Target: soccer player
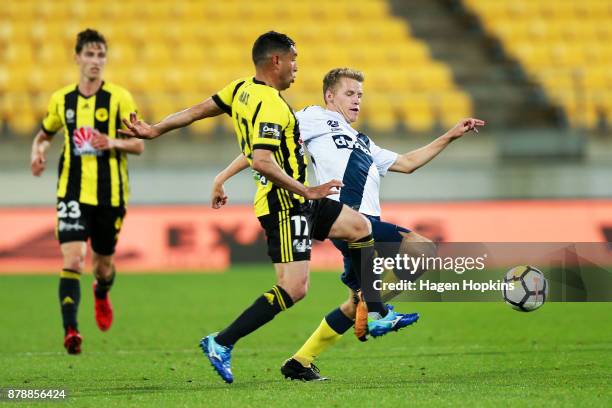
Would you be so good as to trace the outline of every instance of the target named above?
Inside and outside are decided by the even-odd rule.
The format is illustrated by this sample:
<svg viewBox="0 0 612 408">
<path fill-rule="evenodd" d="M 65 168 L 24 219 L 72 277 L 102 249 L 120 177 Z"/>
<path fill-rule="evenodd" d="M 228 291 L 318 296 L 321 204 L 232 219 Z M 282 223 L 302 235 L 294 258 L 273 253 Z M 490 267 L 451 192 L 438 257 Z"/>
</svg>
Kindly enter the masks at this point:
<svg viewBox="0 0 612 408">
<path fill-rule="evenodd" d="M 400 251 L 416 256 L 422 255 L 433 256 L 436 248 L 430 240 L 403 227 L 381 221 L 380 216 L 379 192 L 380 178 L 390 171 L 410 174 L 430 161 L 454 140 L 484 124 L 482 120 L 469 118 L 461 120 L 456 126 L 429 144 L 416 150 L 400 154 L 378 147 L 368 136 L 353 129 L 351 123 L 357 121 L 361 105 L 363 74 L 355 69 L 341 68 L 331 70 L 323 79 L 323 91 L 325 107 L 311 106 L 296 113 L 302 138 L 312 158 L 318 183 L 324 183 L 331 179 L 340 179 L 344 182 L 340 194 L 330 197 L 358 210 L 370 220 L 374 237 L 380 256 L 393 256 Z M 312 362 L 322 352 L 338 341 L 345 332 L 352 326 L 356 311 L 355 295 L 361 288 L 352 270 L 345 243 L 337 240 L 332 240 L 334 244 L 343 253 L 345 269 L 340 279 L 350 288 L 349 299 L 327 315 L 312 335 L 291 359 L 287 360 L 280 370 L 285 377 L 310 381 L 324 379 Z M 213 208 L 219 208 L 228 201 L 222 185 L 229 178 L 246 167 L 244 160 L 240 156 L 215 178 L 211 197 Z M 368 322 L 369 333 L 373 336 L 384 335 L 390 326 L 380 326 L 381 320 Z M 407 314 L 405 323 L 409 324 L 418 319 L 418 315 Z M 422 270 L 410 278 L 415 279 Z"/>
<path fill-rule="evenodd" d="M 65 334 L 64 346 L 69 354 L 80 354 L 82 339 L 78 329 L 77 315 L 80 298 L 80 281 L 87 249 L 87 239 L 91 240 L 93 272 L 96 279 L 93 286 L 95 301 L 95 319 L 100 330 L 105 331 L 110 328 L 113 320 L 113 311 L 108 293 L 113 284 L 116 272 L 113 260 L 113 255 L 126 210 L 129 194 L 127 163 L 127 154 L 141 154 L 145 148 L 142 140 L 122 138 L 116 131 L 122 126 L 121 119 L 129 116 L 136 108 L 131 94 L 123 88 L 102 80 L 107 56 L 107 44 L 103 35 L 91 28 L 77 34 L 75 50 L 75 59 L 80 71 L 79 82 L 60 89 L 53 94 L 48 105 L 48 110 L 41 127 L 34 139 L 31 154 L 31 171 L 34 176 L 40 176 L 46 168 L 46 154 L 55 133 L 64 127 L 64 146 L 59 163 L 59 178 L 57 186 L 57 218 L 56 233 L 63 257 L 63 268 L 60 274 L 59 297 Z"/>
<path fill-rule="evenodd" d="M 125 122 L 129 129 L 123 134 L 146 139 L 155 138 L 171 130 L 186 126 L 196 120 L 218 115 L 224 112 L 231 116 L 242 156 L 256 174 L 257 190 L 254 201 L 255 213 L 267 235 L 268 253 L 276 269 L 277 283 L 261 296 L 224 330 L 209 335 L 201 340 L 200 345 L 218 374 L 228 383 L 234 382 L 231 367 L 231 352 L 236 342 L 270 321 L 279 313 L 288 309 L 305 296 L 308 288 L 311 239 L 323 240 L 329 237 L 348 241 L 348 251 L 351 258 L 355 276 L 373 279 L 372 266 L 374 251 L 370 222 L 356 211 L 336 201 L 325 198 L 343 185 L 339 180 L 330 180 L 324 184 L 313 187 L 307 185 L 307 161 L 300 137 L 299 128 L 292 110 L 279 93 L 288 88 L 295 79 L 297 68 L 297 50 L 294 42 L 286 35 L 271 31 L 260 36 L 254 43 L 252 57 L 255 68 L 255 76 L 235 80 L 204 102 L 169 116 L 159 123 L 152 126 L 132 116 L 130 121 Z M 367 304 L 382 314 L 393 316 L 377 298 Z"/>
</svg>

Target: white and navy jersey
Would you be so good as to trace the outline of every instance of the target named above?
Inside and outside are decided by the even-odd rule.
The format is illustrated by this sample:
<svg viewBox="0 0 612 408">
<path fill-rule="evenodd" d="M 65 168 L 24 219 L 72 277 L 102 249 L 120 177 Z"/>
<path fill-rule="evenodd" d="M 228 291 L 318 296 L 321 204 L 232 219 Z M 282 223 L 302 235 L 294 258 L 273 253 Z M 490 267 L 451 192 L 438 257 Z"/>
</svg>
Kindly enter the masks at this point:
<svg viewBox="0 0 612 408">
<path fill-rule="evenodd" d="M 341 189 L 339 195 L 333 195 L 328 198 L 339 201 L 364 214 L 375 216 L 380 216 L 379 191 L 380 185 L 380 177 L 385 175 L 390 166 L 396 161 L 398 154 L 391 151 L 380 148 L 367 136 L 353 129 L 339 113 L 327 110 L 319 106 L 310 106 L 296 113 L 302 139 L 312 159 L 316 177 L 319 184 L 325 183 L 333 179 L 341 179 L 344 185 Z"/>
</svg>

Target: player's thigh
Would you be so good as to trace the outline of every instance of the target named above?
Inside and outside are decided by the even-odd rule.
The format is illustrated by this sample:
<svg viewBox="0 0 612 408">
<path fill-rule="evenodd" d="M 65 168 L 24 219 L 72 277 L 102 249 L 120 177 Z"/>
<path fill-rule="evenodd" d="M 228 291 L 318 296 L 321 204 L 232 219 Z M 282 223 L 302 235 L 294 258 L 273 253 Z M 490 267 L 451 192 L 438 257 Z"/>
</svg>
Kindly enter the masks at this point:
<svg viewBox="0 0 612 408">
<path fill-rule="evenodd" d="M 346 205 L 343 205 L 339 214 L 333 223 L 329 231 L 328 237 L 342 239 L 350 242 L 358 240 L 370 234 L 372 230 L 369 220 L 364 216 Z"/>
<path fill-rule="evenodd" d="M 307 261 L 310 261 L 311 247 L 311 237 L 313 228 L 312 219 L 309 208 L 301 208 L 295 207 L 290 209 L 272 213 L 267 215 L 258 217 L 260 224 L 265 231 L 268 250 L 268 254 L 273 264 L 280 264 Z"/>
<path fill-rule="evenodd" d="M 92 250 L 97 254 L 103 256 L 109 256 L 114 254 L 116 246 L 126 212 L 125 208 L 121 207 L 101 206 L 95 207 L 95 216 L 91 224 L 91 242 Z"/>
<path fill-rule="evenodd" d="M 91 224 L 93 217 L 91 211 L 91 206 L 82 204 L 75 200 L 58 199 L 56 209 L 56 236 L 62 246 L 66 243 L 78 241 L 87 242 L 91 232 Z"/>
<path fill-rule="evenodd" d="M 303 298 L 307 293 L 309 286 L 309 281 L 310 261 L 294 261 L 296 262 L 280 263 L 276 263 L 274 264 L 277 280 L 277 284 L 283 288 L 291 297 L 295 301 Z"/>
</svg>

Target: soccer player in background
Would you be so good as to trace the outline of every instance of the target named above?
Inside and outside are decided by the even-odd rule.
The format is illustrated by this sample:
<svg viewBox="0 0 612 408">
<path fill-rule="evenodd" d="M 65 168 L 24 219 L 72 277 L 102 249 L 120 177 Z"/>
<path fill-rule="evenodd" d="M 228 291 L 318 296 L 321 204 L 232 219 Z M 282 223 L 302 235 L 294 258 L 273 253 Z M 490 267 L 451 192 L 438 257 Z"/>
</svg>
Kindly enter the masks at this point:
<svg viewBox="0 0 612 408">
<path fill-rule="evenodd" d="M 210 334 L 201 340 L 200 345 L 218 374 L 228 383 L 234 382 L 231 367 L 231 352 L 236 342 L 270 321 L 279 313 L 288 309 L 305 296 L 308 288 L 311 239 L 339 238 L 348 241 L 348 251 L 351 258 L 355 276 L 373 279 L 372 265 L 374 249 L 369 220 L 349 207 L 327 197 L 343 184 L 336 179 L 315 187 L 307 186 L 307 162 L 295 116 L 279 92 L 288 89 L 295 78 L 297 70 L 295 42 L 285 35 L 272 31 L 261 35 L 255 42 L 252 51 L 252 59 L 255 66 L 255 76 L 243 78 L 233 81 L 216 94 L 197 105 L 171 115 L 153 126 L 132 117 L 124 134 L 145 139 L 155 138 L 171 130 L 186 126 L 194 121 L 225 113 L 231 116 L 242 156 L 256 174 L 257 190 L 254 201 L 255 213 L 267 235 L 268 253 L 276 270 L 277 284 L 260 296 L 243 313 L 221 332 Z M 374 299 L 367 306 L 395 320 L 396 312 L 388 312 L 380 300 Z"/>
<path fill-rule="evenodd" d="M 343 185 L 340 194 L 329 197 L 356 209 L 370 220 L 378 256 L 393 257 L 400 251 L 416 257 L 421 255 L 434 256 L 436 247 L 430 240 L 403 227 L 382 221 L 379 199 L 380 179 L 389 171 L 410 174 L 433 159 L 454 140 L 485 124 L 482 120 L 470 118 L 462 120 L 446 133 L 422 148 L 402 154 L 378 147 L 368 136 L 353 129 L 351 124 L 357 121 L 361 106 L 363 74 L 359 71 L 347 68 L 337 68 L 328 72 L 323 81 L 323 92 L 325 107 L 310 106 L 296 113 L 302 138 L 312 158 L 317 180 L 321 184 L 333 179 L 342 179 Z M 322 352 L 334 344 L 353 324 L 356 312 L 355 295 L 362 287 L 353 273 L 345 242 L 333 239 L 333 243 L 343 254 L 345 267 L 341 279 L 349 288 L 349 299 L 328 314 L 303 346 L 282 366 L 281 371 L 284 377 L 309 381 L 324 379 L 312 362 Z M 245 160 L 239 156 L 215 178 L 211 198 L 213 208 L 219 208 L 228 201 L 222 186 L 224 182 L 238 172 L 247 167 Z M 371 321 L 368 326 L 371 335 L 378 336 L 387 333 Z M 421 271 L 403 279 L 417 279 Z"/>
<path fill-rule="evenodd" d="M 126 210 L 129 194 L 127 154 L 141 154 L 145 148 L 142 140 L 124 138 L 116 132 L 122 125 L 121 120 L 137 110 L 132 97 L 126 89 L 103 80 L 103 73 L 107 56 L 107 44 L 103 35 L 93 29 L 87 29 L 77 34 L 75 50 L 75 59 L 80 71 L 79 82 L 59 89 L 51 97 L 46 115 L 32 145 L 31 158 L 31 171 L 34 176 L 40 176 L 46 168 L 46 154 L 55 133 L 64 128 L 64 146 L 59 163 L 59 178 L 57 186 L 57 216 L 56 233 L 63 257 L 63 268 L 60 274 L 59 295 L 64 331 L 64 346 L 69 354 L 80 354 L 82 339 L 78 329 L 77 315 L 80 298 L 80 278 L 83 271 L 88 239 L 91 241 L 93 272 L 96 279 L 93 288 L 95 299 L 95 319 L 100 330 L 105 331 L 110 328 L 113 320 L 113 312 L 108 293 L 113 284 L 116 272 L 113 255 Z"/>
</svg>

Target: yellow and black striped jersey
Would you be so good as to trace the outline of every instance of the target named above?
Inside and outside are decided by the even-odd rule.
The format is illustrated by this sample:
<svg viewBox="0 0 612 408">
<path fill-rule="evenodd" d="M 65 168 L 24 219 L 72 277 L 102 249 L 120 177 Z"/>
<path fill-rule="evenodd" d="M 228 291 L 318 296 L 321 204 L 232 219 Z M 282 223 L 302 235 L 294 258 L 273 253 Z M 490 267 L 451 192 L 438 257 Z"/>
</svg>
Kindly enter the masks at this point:
<svg viewBox="0 0 612 408">
<path fill-rule="evenodd" d="M 54 135 L 59 129 L 64 128 L 64 149 L 59 161 L 57 193 L 58 198 L 73 200 L 86 204 L 119 207 L 126 206 L 129 198 L 129 188 L 127 164 L 127 154 L 116 149 L 100 151 L 90 146 L 94 129 L 113 138 L 122 137 L 116 131 L 122 127 L 122 118 L 129 119 L 130 112 L 136 112 L 136 106 L 130 93 L 123 88 L 104 81 L 96 94 L 86 97 L 79 93 L 77 84 L 66 86 L 53 94 L 49 103 L 46 117 L 42 120 L 42 130 L 49 135 Z"/>
<path fill-rule="evenodd" d="M 252 153 L 254 149 L 265 149 L 273 151 L 276 162 L 289 176 L 302 183 L 307 185 L 307 160 L 301 139 L 297 120 L 291 108 L 276 89 L 264 83 L 253 78 L 244 78 L 233 81 L 212 97 L 216 104 L 223 110 L 232 117 L 236 136 L 242 152 L 252 167 Z M 260 175 L 256 173 L 257 190 L 254 201 L 256 217 L 285 210 L 305 201 L 303 197 L 277 187 Z"/>
</svg>

